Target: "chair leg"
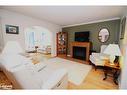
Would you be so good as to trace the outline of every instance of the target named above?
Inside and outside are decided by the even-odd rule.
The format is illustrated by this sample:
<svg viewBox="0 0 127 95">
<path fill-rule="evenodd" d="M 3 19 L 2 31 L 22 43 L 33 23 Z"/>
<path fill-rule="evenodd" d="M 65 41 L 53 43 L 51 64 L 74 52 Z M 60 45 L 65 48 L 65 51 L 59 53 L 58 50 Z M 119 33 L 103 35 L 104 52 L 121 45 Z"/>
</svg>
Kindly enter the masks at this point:
<svg viewBox="0 0 127 95">
<path fill-rule="evenodd" d="M 92 65 L 92 66 L 95 70 L 96 71 L 97 70 L 97 66 L 91 62 L 90 61 L 90 65 Z"/>
</svg>

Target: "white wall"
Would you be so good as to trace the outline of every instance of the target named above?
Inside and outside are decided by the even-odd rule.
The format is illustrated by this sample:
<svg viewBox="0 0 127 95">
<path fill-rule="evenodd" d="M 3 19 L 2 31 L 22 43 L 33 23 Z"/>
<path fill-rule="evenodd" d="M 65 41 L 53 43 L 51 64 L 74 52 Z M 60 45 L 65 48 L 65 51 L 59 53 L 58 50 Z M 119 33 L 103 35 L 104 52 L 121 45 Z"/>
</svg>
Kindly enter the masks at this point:
<svg viewBox="0 0 127 95">
<path fill-rule="evenodd" d="M 24 50 L 25 48 L 25 39 L 24 41 L 25 37 L 24 30 L 29 27 L 36 26 L 41 26 L 47 29 L 52 32 L 52 53 L 54 57 L 56 54 L 56 33 L 60 31 L 61 31 L 61 27 L 59 25 L 53 24 L 49 22 L 42 20 L 38 19 L 23 15 L 18 13 L 12 12 L 6 10 L 0 9 L 0 16 L 2 25 L 2 29 L 4 41 L 5 44 L 7 41 L 14 40 L 18 41 L 21 45 Z M 18 36 L 17 34 L 6 34 L 5 29 L 5 25 L 12 25 L 19 26 L 19 32 Z"/>
<path fill-rule="evenodd" d="M 122 68 L 121 72 L 121 76 L 120 89 L 127 89 L 127 22 L 126 20 L 125 31 L 124 39 L 120 40 L 120 46 L 122 51 L 122 55 L 121 62 L 119 63 L 123 63 L 121 65 Z M 127 17 L 126 16 L 126 18 L 127 18 Z"/>
<path fill-rule="evenodd" d="M 121 74 L 121 78 L 120 89 L 127 89 L 127 46 L 125 47 L 126 49 L 124 56 L 123 65 L 121 73 L 122 72 Z"/>
<path fill-rule="evenodd" d="M 1 53 L 3 46 L 4 42 L 3 37 L 2 33 L 3 35 L 2 30 L 1 17 L 0 19 L 0 53 Z"/>
</svg>

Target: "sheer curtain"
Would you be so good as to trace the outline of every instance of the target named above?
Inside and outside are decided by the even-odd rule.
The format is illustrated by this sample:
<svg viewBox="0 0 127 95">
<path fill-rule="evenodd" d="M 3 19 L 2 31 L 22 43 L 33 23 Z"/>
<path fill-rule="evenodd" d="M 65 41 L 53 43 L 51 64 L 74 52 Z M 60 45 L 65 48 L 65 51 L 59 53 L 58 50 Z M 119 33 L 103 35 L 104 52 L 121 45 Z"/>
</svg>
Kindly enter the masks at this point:
<svg viewBox="0 0 127 95">
<path fill-rule="evenodd" d="M 42 49 L 48 47 L 46 46 L 51 46 L 51 33 L 45 29 L 35 28 L 31 29 L 33 28 L 28 29 L 25 33 L 25 36 L 26 50 L 30 51 L 35 50 L 35 46 L 38 46 L 39 49 Z"/>
<path fill-rule="evenodd" d="M 25 38 L 26 50 L 33 51 L 31 50 L 35 50 L 35 41 L 34 40 L 35 36 L 34 38 L 35 34 L 33 31 L 30 31 L 25 33 Z"/>
<path fill-rule="evenodd" d="M 44 31 L 37 31 L 39 32 L 34 32 L 34 45 L 39 47 L 41 49 L 45 48 L 49 45 L 51 45 L 51 37 L 48 32 Z"/>
<path fill-rule="evenodd" d="M 47 44 L 46 41 L 47 43 L 46 38 L 47 40 L 45 33 L 41 32 L 40 32 L 28 31 L 30 32 L 26 32 L 25 43 L 26 41 L 26 50 L 33 51 L 31 50 L 35 50 L 35 46 L 39 46 L 37 47 L 42 48 Z"/>
</svg>

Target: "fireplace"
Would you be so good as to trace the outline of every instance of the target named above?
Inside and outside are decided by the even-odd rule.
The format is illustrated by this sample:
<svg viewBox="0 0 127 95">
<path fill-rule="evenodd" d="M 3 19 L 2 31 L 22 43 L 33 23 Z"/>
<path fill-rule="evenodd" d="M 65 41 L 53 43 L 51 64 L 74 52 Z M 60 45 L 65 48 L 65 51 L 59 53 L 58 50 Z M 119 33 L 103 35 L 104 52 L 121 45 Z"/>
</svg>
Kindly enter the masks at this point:
<svg viewBox="0 0 127 95">
<path fill-rule="evenodd" d="M 85 47 L 81 47 L 73 46 L 73 58 L 74 58 L 86 61 L 86 48 Z"/>
<path fill-rule="evenodd" d="M 85 61 L 85 63 L 89 64 L 89 56 L 90 46 L 90 42 L 72 42 L 71 45 L 71 52 L 70 50 L 71 57 L 78 59 L 80 59 L 84 61 Z"/>
</svg>

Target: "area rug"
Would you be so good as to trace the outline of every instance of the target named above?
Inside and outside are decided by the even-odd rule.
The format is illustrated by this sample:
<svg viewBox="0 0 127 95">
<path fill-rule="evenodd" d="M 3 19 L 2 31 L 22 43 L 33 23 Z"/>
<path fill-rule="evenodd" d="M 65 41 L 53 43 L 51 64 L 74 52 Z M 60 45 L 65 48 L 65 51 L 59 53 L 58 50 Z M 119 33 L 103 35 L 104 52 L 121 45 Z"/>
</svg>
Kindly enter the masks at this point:
<svg viewBox="0 0 127 95">
<path fill-rule="evenodd" d="M 67 70 L 68 74 L 68 78 L 70 82 L 76 85 L 80 85 L 83 81 L 91 69 L 91 66 L 86 64 L 83 64 L 76 62 L 64 59 L 56 57 L 56 58 L 49 59 L 49 60 L 45 62 L 51 66 L 53 67 L 51 68 L 57 69 L 61 68 L 65 68 Z"/>
</svg>

